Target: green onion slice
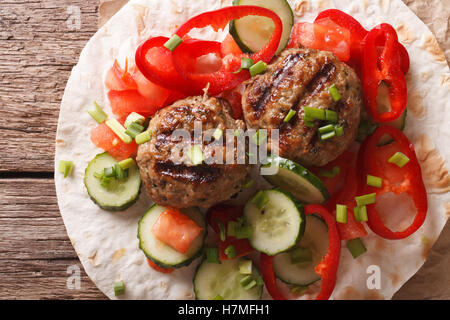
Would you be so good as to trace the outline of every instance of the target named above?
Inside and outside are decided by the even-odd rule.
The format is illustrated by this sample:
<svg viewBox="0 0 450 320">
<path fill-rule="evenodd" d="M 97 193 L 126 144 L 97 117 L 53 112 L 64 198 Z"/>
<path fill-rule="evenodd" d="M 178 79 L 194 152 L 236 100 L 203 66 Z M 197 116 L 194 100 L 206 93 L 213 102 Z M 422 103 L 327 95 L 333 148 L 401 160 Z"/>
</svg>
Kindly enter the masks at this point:
<svg viewBox="0 0 450 320">
<path fill-rule="evenodd" d="M 219 128 L 217 128 L 214 132 L 213 137 L 215 140 L 219 140 L 223 135 L 223 130 Z"/>
<path fill-rule="evenodd" d="M 360 207 L 368 205 L 373 204 L 376 202 L 376 193 L 373 193 L 365 195 L 356 197 L 355 198 L 358 206 Z"/>
<path fill-rule="evenodd" d="M 64 178 L 66 178 L 73 173 L 74 164 L 72 161 L 68 161 L 62 160 L 59 162 L 58 169 L 59 172 L 64 174 Z"/>
<path fill-rule="evenodd" d="M 164 45 L 168 50 L 173 51 L 183 42 L 183 39 L 177 35 L 176 34 L 172 36 Z"/>
<path fill-rule="evenodd" d="M 326 120 L 331 122 L 333 123 L 337 123 L 338 121 L 338 115 L 336 111 L 326 109 L 328 110 L 325 111 L 326 115 Z"/>
<path fill-rule="evenodd" d="M 188 152 L 188 156 L 191 161 L 192 165 L 196 166 L 202 164 L 204 160 L 204 155 L 202 149 L 200 145 L 194 145 Z"/>
<path fill-rule="evenodd" d="M 219 252 L 217 248 L 206 248 L 206 257 L 208 262 L 210 263 L 214 263 L 219 264 L 221 263 L 219 259 Z"/>
<path fill-rule="evenodd" d="M 382 179 L 378 177 L 370 175 L 367 175 L 367 185 L 370 186 L 378 188 L 381 188 L 382 186 Z"/>
<path fill-rule="evenodd" d="M 320 138 L 323 141 L 330 139 L 336 136 L 336 132 L 334 131 L 332 132 L 326 133 L 321 135 Z"/>
<path fill-rule="evenodd" d="M 318 129 L 320 134 L 324 134 L 332 132 L 336 131 L 335 130 L 335 129 L 334 125 L 330 125 L 332 124 L 325 126 L 321 127 Z"/>
<path fill-rule="evenodd" d="M 249 70 L 252 77 L 253 77 L 263 72 L 267 69 L 268 65 L 263 61 L 260 61 L 250 67 Z"/>
<path fill-rule="evenodd" d="M 133 158 L 129 158 L 120 162 L 119 163 L 120 167 L 124 170 L 131 168 L 137 165 L 134 159 Z"/>
<path fill-rule="evenodd" d="M 324 109 L 320 109 L 311 107 L 304 107 L 304 111 L 305 115 L 308 119 L 321 120 L 326 120 L 326 114 Z"/>
<path fill-rule="evenodd" d="M 294 117 L 297 112 L 291 109 L 287 115 L 284 120 L 285 123 L 287 123 Z"/>
<path fill-rule="evenodd" d="M 106 121 L 106 125 L 121 139 L 124 143 L 129 144 L 132 142 L 132 137 L 131 137 L 127 134 L 126 133 L 126 129 L 115 119 L 111 119 Z"/>
<path fill-rule="evenodd" d="M 114 282 L 113 286 L 114 288 L 114 292 L 115 296 L 119 296 L 124 294 L 125 292 L 125 285 L 123 281 L 117 281 L 119 282 Z"/>
<path fill-rule="evenodd" d="M 232 259 L 236 257 L 237 255 L 236 249 L 235 249 L 233 245 L 231 245 L 227 247 L 224 251 L 224 252 L 227 256 L 228 258 Z"/>
<path fill-rule="evenodd" d="M 253 279 L 251 282 L 244 286 L 244 289 L 248 291 L 249 290 L 256 286 L 257 284 L 257 282 Z"/>
<path fill-rule="evenodd" d="M 336 221 L 340 223 L 347 223 L 347 206 L 338 204 L 336 206 Z"/>
<path fill-rule="evenodd" d="M 129 114 L 124 124 L 125 128 L 128 128 L 132 123 L 136 123 L 140 125 L 143 125 L 145 121 L 146 118 L 143 116 L 135 112 L 131 112 L 133 113 Z"/>
<path fill-rule="evenodd" d="M 239 273 L 242 274 L 247 275 L 251 275 L 252 273 L 252 261 L 250 260 L 243 260 L 239 262 Z"/>
<path fill-rule="evenodd" d="M 138 145 L 143 144 L 151 140 L 152 135 L 151 131 L 147 130 L 139 134 L 135 137 L 135 140 Z"/>
<path fill-rule="evenodd" d="M 367 250 L 360 238 L 355 238 L 357 239 L 349 240 L 347 243 L 347 247 L 354 259 L 358 258 L 361 255 L 367 251 Z"/>
<path fill-rule="evenodd" d="M 235 237 L 236 235 L 236 231 L 239 227 L 238 223 L 235 221 L 229 221 L 227 225 L 227 235 L 230 236 Z"/>
<path fill-rule="evenodd" d="M 136 136 L 143 132 L 144 128 L 144 127 L 139 124 L 135 122 L 132 122 L 129 126 L 127 130 L 124 132 L 134 139 Z"/>
<path fill-rule="evenodd" d="M 94 102 L 94 107 L 90 109 L 87 111 L 92 118 L 99 124 L 101 124 L 106 120 L 108 116 L 98 104 L 97 102 Z"/>
<path fill-rule="evenodd" d="M 340 137 L 344 135 L 344 130 L 343 126 L 336 126 L 335 130 L 337 138 L 338 137 Z"/>
<path fill-rule="evenodd" d="M 235 237 L 238 239 L 246 239 L 250 238 L 252 234 L 252 230 L 250 226 L 241 226 L 243 227 L 238 227 L 235 231 Z"/>
<path fill-rule="evenodd" d="M 405 166 L 410 160 L 406 155 L 400 152 L 396 152 L 388 161 L 390 163 L 392 163 L 396 165 L 401 168 Z"/>
<path fill-rule="evenodd" d="M 220 239 L 223 243 L 226 239 L 226 231 L 222 223 L 222 222 L 217 220 L 217 222 L 220 232 Z"/>
<path fill-rule="evenodd" d="M 265 141 L 267 141 L 267 134 L 266 130 L 260 129 L 259 129 L 252 138 L 253 143 L 259 146 Z"/>
<path fill-rule="evenodd" d="M 243 70 L 249 70 L 254 64 L 254 60 L 246 57 L 242 57 L 241 60 L 241 65 L 240 69 L 233 73 L 237 74 Z"/>
<path fill-rule="evenodd" d="M 329 92 L 335 102 L 339 102 L 337 101 L 341 100 L 341 96 L 337 87 L 334 83 L 329 89 Z"/>
<path fill-rule="evenodd" d="M 269 199 L 266 194 L 263 190 L 261 190 L 257 192 L 257 193 L 253 198 L 251 201 L 251 203 L 257 206 L 260 210 L 264 208 L 264 207 L 269 201 Z"/>
</svg>

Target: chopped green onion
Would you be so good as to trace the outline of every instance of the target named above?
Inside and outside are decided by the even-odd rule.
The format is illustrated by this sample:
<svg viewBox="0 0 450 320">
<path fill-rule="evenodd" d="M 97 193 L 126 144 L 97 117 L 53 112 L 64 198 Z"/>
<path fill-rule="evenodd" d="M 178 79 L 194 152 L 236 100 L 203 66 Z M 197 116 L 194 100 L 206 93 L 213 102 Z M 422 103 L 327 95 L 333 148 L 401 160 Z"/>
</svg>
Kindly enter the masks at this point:
<svg viewBox="0 0 450 320">
<path fill-rule="evenodd" d="M 304 111 L 305 115 L 308 119 L 310 118 L 316 120 L 326 120 L 326 114 L 324 109 L 321 109 L 309 107 L 304 107 Z"/>
<path fill-rule="evenodd" d="M 268 66 L 267 65 L 264 61 L 260 61 L 250 67 L 249 70 L 252 77 L 253 77 L 263 72 L 267 69 Z"/>
<path fill-rule="evenodd" d="M 398 152 L 394 154 L 388 161 L 390 163 L 396 164 L 397 166 L 401 168 L 405 166 L 410 160 L 406 155 L 400 152 Z"/>
<path fill-rule="evenodd" d="M 239 239 L 247 239 L 251 237 L 252 233 L 252 228 L 249 226 L 244 226 L 240 227 L 235 230 L 236 238 Z"/>
<path fill-rule="evenodd" d="M 115 168 L 113 165 L 112 167 L 104 168 L 104 176 L 108 178 L 114 178 L 116 177 Z"/>
<path fill-rule="evenodd" d="M 288 123 L 295 115 L 296 113 L 297 112 L 291 109 L 287 115 L 284 120 L 285 123 Z"/>
<path fill-rule="evenodd" d="M 336 221 L 340 223 L 347 223 L 347 206 L 338 204 L 336 206 Z"/>
<path fill-rule="evenodd" d="M 120 167 L 124 170 L 131 168 L 137 165 L 133 158 L 129 158 L 120 162 L 119 163 Z"/>
<path fill-rule="evenodd" d="M 367 175 L 367 185 L 370 186 L 378 188 L 381 188 L 382 186 L 382 179 L 378 177 L 370 175 Z"/>
<path fill-rule="evenodd" d="M 243 188 L 246 189 L 250 188 L 254 183 L 254 181 L 255 180 L 251 179 L 243 185 Z"/>
<path fill-rule="evenodd" d="M 101 186 L 104 188 L 108 188 L 108 187 L 110 183 L 113 178 L 109 177 L 103 176 L 100 181 Z"/>
<path fill-rule="evenodd" d="M 256 279 L 256 282 L 258 286 L 260 286 L 264 284 L 264 281 L 262 277 L 260 276 L 259 275 Z"/>
<path fill-rule="evenodd" d="M 331 172 L 326 170 L 320 170 L 319 175 L 328 178 L 333 178 L 340 174 L 340 167 L 338 166 L 334 166 Z"/>
<path fill-rule="evenodd" d="M 219 259 L 219 253 L 217 248 L 206 248 L 206 257 L 208 262 L 210 263 L 214 263 L 219 264 L 221 263 Z"/>
<path fill-rule="evenodd" d="M 337 112 L 336 112 L 332 110 L 328 110 L 328 109 L 325 111 L 326 115 L 326 120 L 331 122 L 333 123 L 337 123 L 338 121 L 338 116 Z"/>
<path fill-rule="evenodd" d="M 95 172 L 94 175 L 94 177 L 98 179 L 102 179 L 104 175 L 104 173 L 103 172 L 99 173 Z"/>
<path fill-rule="evenodd" d="M 318 129 L 320 134 L 324 134 L 328 133 L 333 132 L 335 131 L 335 127 L 334 126 L 330 124 L 330 125 L 325 126 L 321 127 Z"/>
<path fill-rule="evenodd" d="M 128 168 L 127 170 L 123 170 L 119 163 L 114 165 L 115 176 L 117 180 L 124 180 L 124 179 L 128 178 Z"/>
<path fill-rule="evenodd" d="M 58 169 L 59 172 L 64 174 L 64 178 L 67 178 L 70 174 L 71 176 L 74 167 L 74 163 L 72 161 L 68 161 L 62 160 L 59 162 Z"/>
<path fill-rule="evenodd" d="M 241 136 L 241 134 L 240 130 L 234 130 L 234 136 L 239 137 Z"/>
<path fill-rule="evenodd" d="M 129 128 L 129 127 L 132 123 L 136 123 L 140 125 L 144 125 L 142 124 L 144 123 L 146 118 L 143 116 L 135 112 L 131 112 L 133 113 L 129 114 L 124 124 L 125 128 Z"/>
<path fill-rule="evenodd" d="M 332 170 L 332 171 L 335 176 L 340 174 L 340 167 L 338 166 L 334 166 Z"/>
<path fill-rule="evenodd" d="M 91 109 L 90 109 L 87 111 L 92 118 L 99 124 L 101 124 L 106 120 L 108 116 L 107 115 L 103 110 L 97 103 L 98 102 L 94 102 L 94 107 Z"/>
<path fill-rule="evenodd" d="M 293 294 L 297 296 L 299 296 L 305 293 L 308 289 L 308 287 L 306 286 L 295 286 L 289 291 Z"/>
<path fill-rule="evenodd" d="M 252 273 L 252 261 L 250 260 L 243 260 L 239 262 L 239 273 L 242 274 L 247 275 L 251 275 Z"/>
<path fill-rule="evenodd" d="M 291 263 L 295 264 L 299 263 L 312 262 L 312 254 L 310 250 L 308 248 L 296 247 L 296 248 L 292 250 L 289 252 L 290 258 Z"/>
<path fill-rule="evenodd" d="M 227 225 L 227 235 L 230 236 L 235 237 L 236 235 L 236 231 L 239 227 L 238 223 L 235 221 L 229 221 Z"/>
<path fill-rule="evenodd" d="M 224 300 L 224 298 L 219 294 L 212 300 Z"/>
<path fill-rule="evenodd" d="M 335 130 L 337 138 L 338 137 L 340 137 L 344 135 L 344 130 L 343 126 L 336 126 Z"/>
<path fill-rule="evenodd" d="M 132 142 L 132 137 L 131 137 L 127 134 L 126 133 L 126 129 L 115 119 L 111 119 L 106 121 L 106 125 L 121 139 L 124 143 L 129 144 Z"/>
<path fill-rule="evenodd" d="M 336 132 L 334 131 L 332 132 L 331 132 L 324 134 L 321 135 L 320 138 L 322 141 L 327 140 L 336 136 Z"/>
<path fill-rule="evenodd" d="M 191 163 L 195 166 L 202 164 L 204 160 L 204 157 L 203 152 L 201 146 L 197 145 L 194 145 L 188 152 L 188 156 L 191 161 Z"/>
<path fill-rule="evenodd" d="M 264 208 L 264 207 L 269 201 L 269 199 L 266 194 L 263 190 L 260 190 L 253 198 L 251 201 L 251 203 L 257 206 L 260 210 Z"/>
<path fill-rule="evenodd" d="M 355 198 L 358 206 L 360 207 L 368 205 L 373 204 L 376 202 L 376 193 L 373 193 L 365 195 L 356 197 Z"/>
<path fill-rule="evenodd" d="M 232 259 L 236 257 L 237 255 L 236 249 L 235 249 L 233 245 L 231 245 L 227 247 L 224 251 L 224 252 L 227 256 L 228 258 Z"/>
<path fill-rule="evenodd" d="M 254 64 L 254 60 L 249 58 L 244 57 L 242 58 L 241 59 L 241 65 L 240 69 L 233 73 L 236 73 L 234 74 L 241 72 L 243 70 L 249 70 Z"/>
<path fill-rule="evenodd" d="M 217 128 L 214 133 L 213 136 L 215 140 L 219 140 L 223 135 L 223 130 L 219 128 Z"/>
<path fill-rule="evenodd" d="M 360 238 L 356 238 L 347 242 L 347 247 L 355 260 L 357 258 L 361 255 L 367 251 L 367 250 Z"/>
<path fill-rule="evenodd" d="M 240 283 L 243 287 L 249 284 L 253 279 L 254 278 L 250 275 L 247 275 L 242 278 L 241 277 Z"/>
<path fill-rule="evenodd" d="M 135 140 L 138 145 L 143 144 L 151 140 L 152 135 L 151 131 L 147 130 L 139 134 L 135 137 Z"/>
<path fill-rule="evenodd" d="M 182 38 L 175 34 L 175 35 L 172 36 L 164 45 L 168 50 L 173 51 L 183 42 Z"/>
<path fill-rule="evenodd" d="M 259 129 L 252 138 L 253 142 L 257 145 L 260 146 L 262 142 L 267 140 L 267 134 L 266 130 L 260 129 Z"/>
<path fill-rule="evenodd" d="M 128 135 L 134 139 L 136 136 L 143 132 L 144 128 L 144 127 L 139 124 L 135 122 L 132 122 L 129 126 L 125 132 Z"/>
<path fill-rule="evenodd" d="M 251 282 L 244 286 L 244 289 L 248 291 L 249 290 L 256 286 L 257 284 L 258 283 L 254 280 L 251 281 Z"/>
<path fill-rule="evenodd" d="M 338 90 L 336 85 L 334 84 L 329 88 L 329 92 L 335 102 L 339 102 L 337 101 L 341 100 L 341 96 Z"/>
<path fill-rule="evenodd" d="M 226 231 L 222 223 L 222 222 L 217 220 L 218 227 L 219 227 L 220 235 L 220 239 L 223 243 L 226 239 Z"/>
<path fill-rule="evenodd" d="M 123 295 L 125 292 L 125 285 L 123 281 L 117 281 L 119 282 L 114 282 L 113 288 L 114 286 L 114 292 L 115 296 Z"/>
<path fill-rule="evenodd" d="M 358 207 L 358 217 L 359 221 L 368 221 L 367 208 L 366 206 L 361 206 L 363 207 Z"/>
<path fill-rule="evenodd" d="M 304 125 L 310 128 L 315 128 L 315 125 L 313 121 L 305 121 L 304 123 L 306 124 Z"/>
</svg>

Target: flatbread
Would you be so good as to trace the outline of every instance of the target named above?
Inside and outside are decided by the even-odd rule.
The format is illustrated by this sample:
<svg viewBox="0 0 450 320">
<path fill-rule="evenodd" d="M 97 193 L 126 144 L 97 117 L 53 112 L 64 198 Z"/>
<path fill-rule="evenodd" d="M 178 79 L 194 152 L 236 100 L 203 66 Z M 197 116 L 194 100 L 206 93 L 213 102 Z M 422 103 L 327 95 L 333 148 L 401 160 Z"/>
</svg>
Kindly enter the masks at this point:
<svg viewBox="0 0 450 320">
<path fill-rule="evenodd" d="M 143 194 L 133 207 L 122 213 L 112 213 L 101 210 L 90 200 L 83 183 L 84 170 L 97 153 L 103 152 L 90 142 L 90 130 L 97 125 L 85 111 L 95 100 L 112 116 L 103 82 L 105 74 L 116 58 L 120 61 L 133 57 L 137 46 L 149 37 L 160 35 L 170 36 L 178 26 L 189 18 L 206 10 L 213 10 L 231 4 L 231 0 L 207 0 L 188 2 L 182 1 L 134 0 L 128 3 L 101 28 L 86 45 L 69 79 L 62 102 L 56 140 L 55 167 L 62 160 L 72 160 L 75 164 L 74 174 L 65 180 L 60 173 L 54 174 L 59 206 L 70 239 L 89 277 L 110 299 L 115 299 L 112 283 L 117 280 L 123 280 L 126 285 L 126 294 L 120 299 L 194 299 L 192 280 L 197 261 L 170 274 L 161 274 L 149 268 L 144 255 L 138 247 L 137 232 L 137 222 L 152 202 Z M 329 8 L 337 8 L 349 13 L 361 22 L 368 29 L 381 22 L 388 22 L 396 28 L 411 57 L 411 70 L 408 75 L 409 101 L 408 107 L 410 111 L 405 132 L 416 145 L 418 156 L 421 161 L 428 193 L 429 207 L 428 216 L 422 228 L 408 239 L 395 241 L 384 240 L 372 234 L 363 240 L 369 251 L 354 261 L 345 246 L 342 251 L 337 284 L 332 299 L 389 299 L 421 267 L 449 217 L 450 203 L 448 166 L 450 157 L 450 146 L 446 139 L 450 134 L 450 114 L 445 110 L 450 110 L 450 71 L 444 55 L 432 33 L 400 0 L 320 0 L 314 1 L 288 0 L 295 12 L 295 21 L 313 21 L 319 11 Z M 367 282 L 371 270 L 368 266 L 379 266 L 381 273 L 380 289 L 368 289 Z M 206 28 L 193 36 L 216 40 L 222 40 L 226 32 L 216 33 Z M 397 208 L 400 215 L 409 208 Z M 270 298 L 265 291 L 263 298 Z M 249 191 L 240 198 L 248 196 Z"/>
</svg>

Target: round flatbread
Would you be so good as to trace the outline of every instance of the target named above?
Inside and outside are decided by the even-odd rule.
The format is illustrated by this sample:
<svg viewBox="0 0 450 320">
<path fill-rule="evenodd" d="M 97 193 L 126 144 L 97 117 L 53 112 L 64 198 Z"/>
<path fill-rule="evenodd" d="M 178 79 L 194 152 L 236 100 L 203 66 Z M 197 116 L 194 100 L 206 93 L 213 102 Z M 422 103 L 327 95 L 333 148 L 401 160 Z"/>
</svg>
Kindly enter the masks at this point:
<svg viewBox="0 0 450 320">
<path fill-rule="evenodd" d="M 82 52 L 78 64 L 74 67 L 66 88 L 61 107 L 56 140 L 55 167 L 62 160 L 72 160 L 75 164 L 73 176 L 64 179 L 62 174 L 56 172 L 55 179 L 59 207 L 70 239 L 87 273 L 100 290 L 114 300 L 113 281 L 123 280 L 126 286 L 126 294 L 120 297 L 124 299 L 194 299 L 192 281 L 197 261 L 170 274 L 159 273 L 148 267 L 144 254 L 139 248 L 137 233 L 138 220 L 151 204 L 150 200 L 142 193 L 137 203 L 122 214 L 103 211 L 91 201 L 83 183 L 84 171 L 89 161 L 102 150 L 96 148 L 90 141 L 90 130 L 97 125 L 85 111 L 96 100 L 112 116 L 107 97 L 103 79 L 116 58 L 119 62 L 132 57 L 139 44 L 151 36 L 170 36 L 180 24 L 196 14 L 231 5 L 231 0 L 166 1 L 156 0 L 132 0 L 107 22 L 91 39 Z M 407 47 L 411 58 L 411 69 L 407 77 L 409 93 L 408 118 L 405 132 L 416 147 L 428 193 L 429 209 L 425 224 L 415 234 L 404 240 L 392 241 L 382 239 L 371 233 L 363 240 L 368 251 L 355 261 L 344 246 L 342 251 L 337 283 L 332 299 L 389 299 L 423 264 L 432 246 L 441 232 L 450 214 L 450 179 L 446 167 L 450 158 L 450 145 L 447 140 L 450 135 L 450 71 L 444 55 L 432 33 L 401 0 L 319 0 L 315 1 L 299 0 L 289 0 L 294 12 L 296 22 L 313 21 L 319 11 L 330 8 L 337 8 L 351 14 L 368 29 L 382 22 L 390 23 L 397 29 L 400 41 Z M 227 32 L 215 33 L 208 28 L 194 35 L 212 40 L 222 40 Z M 380 271 L 380 283 L 369 283 L 375 269 Z M 408 207 L 398 206 L 396 214 L 408 212 Z M 258 182 L 253 188 L 263 185 L 262 180 L 255 176 Z M 263 298 L 270 298 L 265 291 Z"/>
</svg>

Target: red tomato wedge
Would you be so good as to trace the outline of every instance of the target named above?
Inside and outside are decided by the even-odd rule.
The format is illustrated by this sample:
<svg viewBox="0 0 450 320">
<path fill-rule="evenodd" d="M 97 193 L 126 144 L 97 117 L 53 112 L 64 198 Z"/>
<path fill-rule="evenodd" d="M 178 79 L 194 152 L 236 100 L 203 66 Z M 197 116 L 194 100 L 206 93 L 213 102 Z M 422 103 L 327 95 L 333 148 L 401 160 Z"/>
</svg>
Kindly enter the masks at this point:
<svg viewBox="0 0 450 320">
<path fill-rule="evenodd" d="M 164 268 L 160 267 L 153 262 L 149 259 L 147 259 L 148 265 L 155 270 L 159 272 L 169 274 L 167 273 L 171 273 L 176 269 L 168 268 Z"/>
<path fill-rule="evenodd" d="M 229 54 L 237 55 L 238 56 L 242 55 L 242 51 L 236 43 L 233 37 L 229 34 L 228 34 L 223 41 L 221 47 L 221 51 L 223 56 L 225 56 Z"/>
<path fill-rule="evenodd" d="M 133 66 L 130 71 L 137 86 L 137 90 L 139 94 L 146 98 L 149 104 L 159 107 L 163 107 L 171 92 L 168 90 L 149 81 L 139 70 L 136 66 Z"/>
<path fill-rule="evenodd" d="M 201 234 L 203 229 L 196 224 L 195 222 L 185 215 L 174 209 L 167 209 L 166 211 L 162 212 L 153 226 L 152 231 L 155 237 L 169 246 L 181 253 L 186 253 L 194 240 Z"/>
<path fill-rule="evenodd" d="M 113 113 L 119 116 L 125 116 L 133 112 L 136 112 L 142 115 L 149 116 L 154 114 L 163 106 L 156 106 L 150 101 L 141 95 L 135 90 L 127 90 L 125 91 L 109 91 L 108 96 L 111 106 Z"/>
<path fill-rule="evenodd" d="M 330 19 L 326 18 L 315 22 L 316 23 L 299 23 L 294 25 L 292 33 L 291 39 L 288 45 L 289 48 L 303 46 L 308 48 L 329 51 L 336 55 L 340 60 L 345 62 L 350 59 L 350 51 L 351 37 L 350 33 L 347 29 L 340 27 Z"/>
<path fill-rule="evenodd" d="M 117 160 L 120 161 L 124 160 L 134 155 L 137 149 L 137 145 L 135 141 L 129 144 L 124 143 L 105 123 L 104 123 L 94 128 L 91 132 L 91 141 L 98 147 L 106 151 L 113 157 Z"/>
<path fill-rule="evenodd" d="M 220 229 L 218 223 L 219 220 L 224 227 L 227 233 L 228 222 L 235 221 L 243 215 L 243 207 L 239 206 L 217 205 L 209 209 L 208 213 L 207 218 L 208 223 L 218 235 L 219 260 L 229 260 L 229 257 L 225 253 L 226 248 L 231 245 L 236 249 L 237 255 L 235 258 L 243 257 L 253 252 L 254 250 L 249 243 L 247 239 L 238 239 L 234 237 L 228 236 L 226 237 L 225 241 L 221 241 L 220 236 Z"/>
<path fill-rule="evenodd" d="M 120 91 L 137 89 L 137 85 L 128 69 L 128 62 L 127 60 L 125 70 L 121 68 L 117 60 L 115 60 L 114 64 L 108 72 L 106 76 L 105 82 L 105 86 L 110 90 Z"/>
</svg>

